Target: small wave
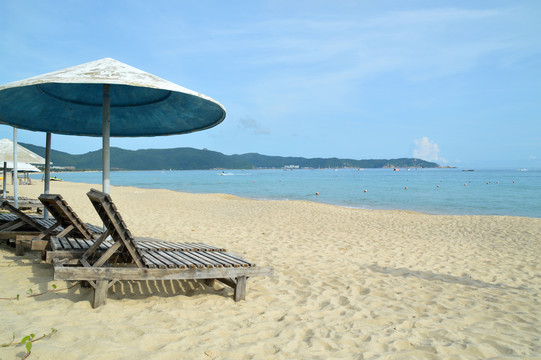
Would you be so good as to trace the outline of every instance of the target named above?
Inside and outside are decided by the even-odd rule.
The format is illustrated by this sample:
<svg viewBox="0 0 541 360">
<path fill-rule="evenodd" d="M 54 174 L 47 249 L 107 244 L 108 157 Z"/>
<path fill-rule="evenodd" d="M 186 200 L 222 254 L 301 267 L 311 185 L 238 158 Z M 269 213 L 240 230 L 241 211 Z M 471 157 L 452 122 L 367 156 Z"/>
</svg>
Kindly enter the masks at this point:
<svg viewBox="0 0 541 360">
<path fill-rule="evenodd" d="M 251 175 L 248 173 L 237 174 L 233 173 L 225 173 L 223 172 L 218 174 L 221 176 L 242 176 Z"/>
</svg>

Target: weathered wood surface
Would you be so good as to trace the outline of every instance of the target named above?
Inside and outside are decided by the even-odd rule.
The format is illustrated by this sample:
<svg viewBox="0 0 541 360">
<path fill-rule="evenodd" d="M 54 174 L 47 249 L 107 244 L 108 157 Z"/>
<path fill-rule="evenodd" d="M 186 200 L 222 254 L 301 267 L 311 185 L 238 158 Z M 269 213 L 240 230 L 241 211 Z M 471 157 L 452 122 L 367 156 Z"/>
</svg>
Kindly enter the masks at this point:
<svg viewBox="0 0 541 360">
<path fill-rule="evenodd" d="M 256 265 L 239 258 L 220 249 L 207 244 L 197 243 L 170 243 L 152 240 L 146 241 L 140 239 L 135 242 L 136 248 L 140 254 L 145 266 L 151 268 L 171 268 L 175 267 L 184 268 L 196 267 L 200 268 L 211 267 L 252 267 Z M 52 237 L 50 241 L 51 249 L 50 251 L 56 253 L 56 257 L 62 258 L 61 254 L 65 255 L 69 252 L 76 254 L 82 254 L 95 244 L 95 240 L 75 238 L 73 237 Z M 113 243 L 110 239 L 99 244 L 98 248 L 102 253 L 110 248 Z M 49 254 L 47 258 L 52 258 Z"/>
<path fill-rule="evenodd" d="M 168 250 L 191 251 L 226 251 L 226 249 L 217 247 L 210 245 L 202 243 L 184 243 L 170 242 L 156 239 L 146 238 L 134 238 L 134 243 L 139 247 L 143 249 L 170 251 Z"/>
<path fill-rule="evenodd" d="M 65 237 L 61 238 L 53 237 L 50 241 L 52 250 L 85 250 L 91 247 L 95 242 L 94 240 L 84 239 L 69 237 Z M 113 244 L 109 241 L 105 241 L 98 247 L 102 250 L 106 250 Z"/>
<path fill-rule="evenodd" d="M 138 267 L 143 268 L 144 265 L 140 255 L 136 248 L 131 234 L 111 198 L 108 194 L 92 189 L 87 194 L 90 200 L 101 219 L 104 224 L 107 224 L 107 230 L 110 231 L 112 237 L 115 242 L 120 242 L 128 252 L 132 259 Z M 104 263 L 109 259 L 100 259 L 99 261 Z"/>
<path fill-rule="evenodd" d="M 161 269 L 157 268 L 151 269 L 147 268 L 127 267 L 82 267 L 64 266 L 61 259 L 54 259 L 54 280 L 90 280 L 94 281 L 99 280 L 163 280 L 186 279 L 211 279 L 234 278 L 241 276 L 253 277 L 254 276 L 272 276 L 274 271 L 272 267 L 261 267 L 261 266 L 249 268 L 239 267 L 223 268 L 165 268 Z"/>
<path fill-rule="evenodd" d="M 0 223 L 2 223 L 3 224 L 17 219 L 17 216 L 13 214 L 9 213 L 0 213 Z"/>
<path fill-rule="evenodd" d="M 97 234 L 103 233 L 103 229 L 94 225 L 84 223 L 77 214 L 62 197 L 60 194 L 43 194 L 38 197 L 38 199 L 57 221 L 58 225 L 64 228 L 60 236 L 65 236 L 69 235 L 87 239 L 92 239 Z M 48 234 L 44 234 L 46 237 Z"/>
<path fill-rule="evenodd" d="M 94 309 L 95 308 L 106 304 L 107 297 L 107 293 L 109 286 L 108 287 L 109 283 L 108 281 L 96 281 L 94 292 L 93 303 L 92 305 Z"/>
</svg>

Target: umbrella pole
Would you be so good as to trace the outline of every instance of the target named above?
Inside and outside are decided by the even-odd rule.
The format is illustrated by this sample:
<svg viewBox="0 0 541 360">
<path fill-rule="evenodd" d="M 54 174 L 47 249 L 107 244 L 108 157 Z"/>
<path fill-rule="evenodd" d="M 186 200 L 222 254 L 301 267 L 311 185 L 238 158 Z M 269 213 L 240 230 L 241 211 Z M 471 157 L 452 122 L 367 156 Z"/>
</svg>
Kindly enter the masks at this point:
<svg viewBox="0 0 541 360">
<path fill-rule="evenodd" d="M 103 169 L 102 176 L 102 180 L 103 192 L 109 194 L 110 190 L 110 84 L 103 84 L 103 113 L 102 136 L 102 165 Z"/>
<path fill-rule="evenodd" d="M 51 133 L 47 131 L 46 136 L 46 141 L 45 164 L 45 172 L 44 177 L 45 175 L 44 184 L 44 192 L 45 194 L 49 194 L 50 188 L 50 168 L 51 146 Z M 44 219 L 47 220 L 49 219 L 49 214 L 48 210 L 44 207 Z"/>
<path fill-rule="evenodd" d="M 7 162 L 4 162 L 3 173 L 3 184 L 2 193 L 3 191 L 2 198 L 5 199 L 6 199 L 6 195 L 7 191 L 6 187 L 7 183 Z"/>
<path fill-rule="evenodd" d="M 18 209 L 18 183 L 17 162 L 17 130 L 14 126 L 13 131 L 13 173 L 14 199 L 14 207 Z"/>
</svg>

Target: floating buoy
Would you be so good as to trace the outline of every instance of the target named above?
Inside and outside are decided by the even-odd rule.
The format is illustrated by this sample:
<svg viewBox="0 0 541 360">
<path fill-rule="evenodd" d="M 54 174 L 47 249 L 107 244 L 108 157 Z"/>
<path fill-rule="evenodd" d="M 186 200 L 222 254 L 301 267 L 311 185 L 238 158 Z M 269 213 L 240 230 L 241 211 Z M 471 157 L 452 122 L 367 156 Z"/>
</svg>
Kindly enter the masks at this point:
<svg viewBox="0 0 541 360">
<path fill-rule="evenodd" d="M 319 195 L 319 192 L 316 192 L 315 194 L 316 196 Z"/>
<path fill-rule="evenodd" d="M 408 188 L 406 185 L 405 189 L 407 190 Z"/>
<path fill-rule="evenodd" d="M 437 185 L 437 188 L 441 187 L 439 186 L 441 185 Z"/>
<path fill-rule="evenodd" d="M 367 190 L 365 188 L 364 193 L 367 193 Z"/>
</svg>

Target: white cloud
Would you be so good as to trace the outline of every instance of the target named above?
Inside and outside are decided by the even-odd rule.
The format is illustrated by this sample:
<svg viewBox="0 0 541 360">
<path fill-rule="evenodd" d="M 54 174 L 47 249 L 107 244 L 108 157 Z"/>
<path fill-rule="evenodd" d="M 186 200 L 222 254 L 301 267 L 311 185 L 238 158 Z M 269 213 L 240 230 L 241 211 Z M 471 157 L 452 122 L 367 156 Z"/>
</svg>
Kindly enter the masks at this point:
<svg viewBox="0 0 541 360">
<path fill-rule="evenodd" d="M 415 147 L 413 151 L 413 157 L 422 159 L 428 161 L 433 161 L 444 160 L 439 157 L 440 150 L 438 144 L 428 139 L 428 137 L 421 137 L 423 138 L 414 140 Z"/>
<path fill-rule="evenodd" d="M 263 127 L 254 119 L 250 117 L 242 117 L 244 118 L 240 118 L 240 127 L 245 128 L 243 129 L 251 130 L 253 134 L 258 135 L 266 135 L 270 134 L 270 130 Z"/>
</svg>

